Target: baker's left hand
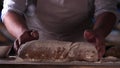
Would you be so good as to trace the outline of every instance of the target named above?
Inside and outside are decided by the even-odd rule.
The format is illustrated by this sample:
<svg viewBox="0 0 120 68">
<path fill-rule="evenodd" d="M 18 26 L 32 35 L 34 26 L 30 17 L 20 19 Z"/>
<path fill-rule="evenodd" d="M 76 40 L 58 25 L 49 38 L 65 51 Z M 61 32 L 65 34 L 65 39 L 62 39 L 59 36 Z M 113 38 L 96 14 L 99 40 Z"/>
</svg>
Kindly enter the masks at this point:
<svg viewBox="0 0 120 68">
<path fill-rule="evenodd" d="M 14 41 L 14 48 L 16 52 L 17 52 L 21 45 L 27 42 L 34 40 L 38 40 L 39 39 L 39 35 L 38 31 L 34 30 L 29 30 L 27 31 L 26 31 L 18 38 Z"/>
<path fill-rule="evenodd" d="M 98 52 L 98 56 L 100 60 L 103 56 L 105 52 L 105 45 L 104 38 L 95 32 L 91 30 L 85 30 L 84 33 L 84 38 L 89 42 L 95 44 L 95 46 Z"/>
</svg>

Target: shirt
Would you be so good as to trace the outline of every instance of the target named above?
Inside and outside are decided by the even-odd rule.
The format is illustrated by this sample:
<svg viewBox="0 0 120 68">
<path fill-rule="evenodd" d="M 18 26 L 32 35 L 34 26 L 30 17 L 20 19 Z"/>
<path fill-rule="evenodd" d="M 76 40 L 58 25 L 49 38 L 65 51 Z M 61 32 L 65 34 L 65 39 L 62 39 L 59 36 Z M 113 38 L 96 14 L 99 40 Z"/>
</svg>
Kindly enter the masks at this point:
<svg viewBox="0 0 120 68">
<path fill-rule="evenodd" d="M 111 12 L 115 13 L 116 9 L 116 0 L 37 0 L 37 5 L 35 10 L 34 6 L 29 7 L 30 12 L 32 12 L 31 15 L 33 13 L 33 15 L 26 18 L 28 22 L 27 23 L 28 27 L 32 29 L 37 29 L 35 30 L 41 31 L 40 34 L 45 33 L 44 35 L 47 34 L 46 36 L 52 35 L 49 37 L 56 36 L 55 39 L 62 37 L 66 37 L 70 35 L 70 33 L 72 33 L 76 35 L 77 38 L 76 32 L 81 31 L 83 30 L 80 30 L 87 26 L 91 24 L 87 23 L 93 16 L 94 15 L 95 17 L 100 14 L 104 12 Z M 4 7 L 2 11 L 2 19 L 4 19 L 4 15 L 10 10 L 12 10 L 19 13 L 20 14 L 25 14 L 23 15 L 27 16 L 24 12 L 26 9 L 26 0 L 4 0 Z M 56 35 L 60 34 L 59 35 L 59 36 Z M 76 30 L 78 31 L 75 31 Z M 69 40 L 69 37 L 68 38 Z"/>
</svg>

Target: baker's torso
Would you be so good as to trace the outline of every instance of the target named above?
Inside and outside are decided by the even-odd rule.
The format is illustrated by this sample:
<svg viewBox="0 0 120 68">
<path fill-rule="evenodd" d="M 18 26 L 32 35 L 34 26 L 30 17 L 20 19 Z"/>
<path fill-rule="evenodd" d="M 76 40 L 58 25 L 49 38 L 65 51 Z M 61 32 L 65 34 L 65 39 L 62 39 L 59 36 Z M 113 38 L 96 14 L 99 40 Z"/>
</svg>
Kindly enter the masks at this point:
<svg viewBox="0 0 120 68">
<path fill-rule="evenodd" d="M 73 32 L 74 34 L 74 31 L 78 30 L 77 32 L 84 28 L 85 26 L 85 28 L 89 26 L 91 24 L 88 24 L 90 19 L 90 14 L 91 10 L 90 5 L 90 0 L 37 0 L 36 14 L 39 21 L 37 21 L 37 24 L 33 24 L 32 26 L 36 28 L 37 26 L 39 29 L 39 26 L 41 30 L 44 30 L 48 32 L 48 33 L 52 32 L 50 33 L 57 33 L 59 34 L 62 33 L 60 34 L 65 33 L 71 33 Z"/>
<path fill-rule="evenodd" d="M 85 24 L 84 22 L 87 20 L 88 20 L 90 11 L 89 0 L 36 0 L 38 1 L 37 4 L 37 13 L 36 13 L 41 23 L 39 24 L 41 25 L 46 29 L 52 31 L 52 30 L 55 31 L 61 31 L 66 29 L 64 28 L 68 29 L 77 27 L 78 25 Z"/>
</svg>

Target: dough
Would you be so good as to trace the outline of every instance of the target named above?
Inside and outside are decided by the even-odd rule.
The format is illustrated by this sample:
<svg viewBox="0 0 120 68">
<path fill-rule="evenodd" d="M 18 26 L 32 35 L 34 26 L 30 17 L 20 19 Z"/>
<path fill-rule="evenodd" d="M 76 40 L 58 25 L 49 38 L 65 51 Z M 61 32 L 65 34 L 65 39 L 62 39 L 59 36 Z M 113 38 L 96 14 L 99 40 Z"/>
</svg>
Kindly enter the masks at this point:
<svg viewBox="0 0 120 68">
<path fill-rule="evenodd" d="M 81 61 L 79 60 L 93 61 L 97 61 L 98 59 L 98 54 L 96 49 L 93 44 L 91 44 L 87 42 L 77 42 L 73 44 L 70 51 L 69 52 L 68 56 L 71 60 L 75 61 L 73 60 L 79 61 L 77 60 Z"/>
<path fill-rule="evenodd" d="M 78 42 L 74 43 L 70 42 L 59 41 L 51 40 L 45 41 L 37 40 L 33 40 L 35 41 L 31 41 L 26 43 L 22 45 L 21 46 L 19 50 L 18 51 L 18 56 L 25 60 L 34 61 L 49 62 L 63 62 L 74 61 L 78 60 L 77 61 L 83 60 L 88 61 L 97 61 L 98 59 L 98 54 L 96 49 L 93 44 L 92 44 L 85 42 Z"/>
</svg>

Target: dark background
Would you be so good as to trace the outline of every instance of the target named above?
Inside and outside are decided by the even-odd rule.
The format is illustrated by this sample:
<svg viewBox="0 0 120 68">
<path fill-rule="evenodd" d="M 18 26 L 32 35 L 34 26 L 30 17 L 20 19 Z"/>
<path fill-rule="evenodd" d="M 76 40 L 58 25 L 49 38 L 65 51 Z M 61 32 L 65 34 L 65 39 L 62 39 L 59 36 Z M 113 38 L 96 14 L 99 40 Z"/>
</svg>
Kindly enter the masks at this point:
<svg viewBox="0 0 120 68">
<path fill-rule="evenodd" d="M 2 0 L 0 0 L 0 12 L 2 9 Z"/>
</svg>

